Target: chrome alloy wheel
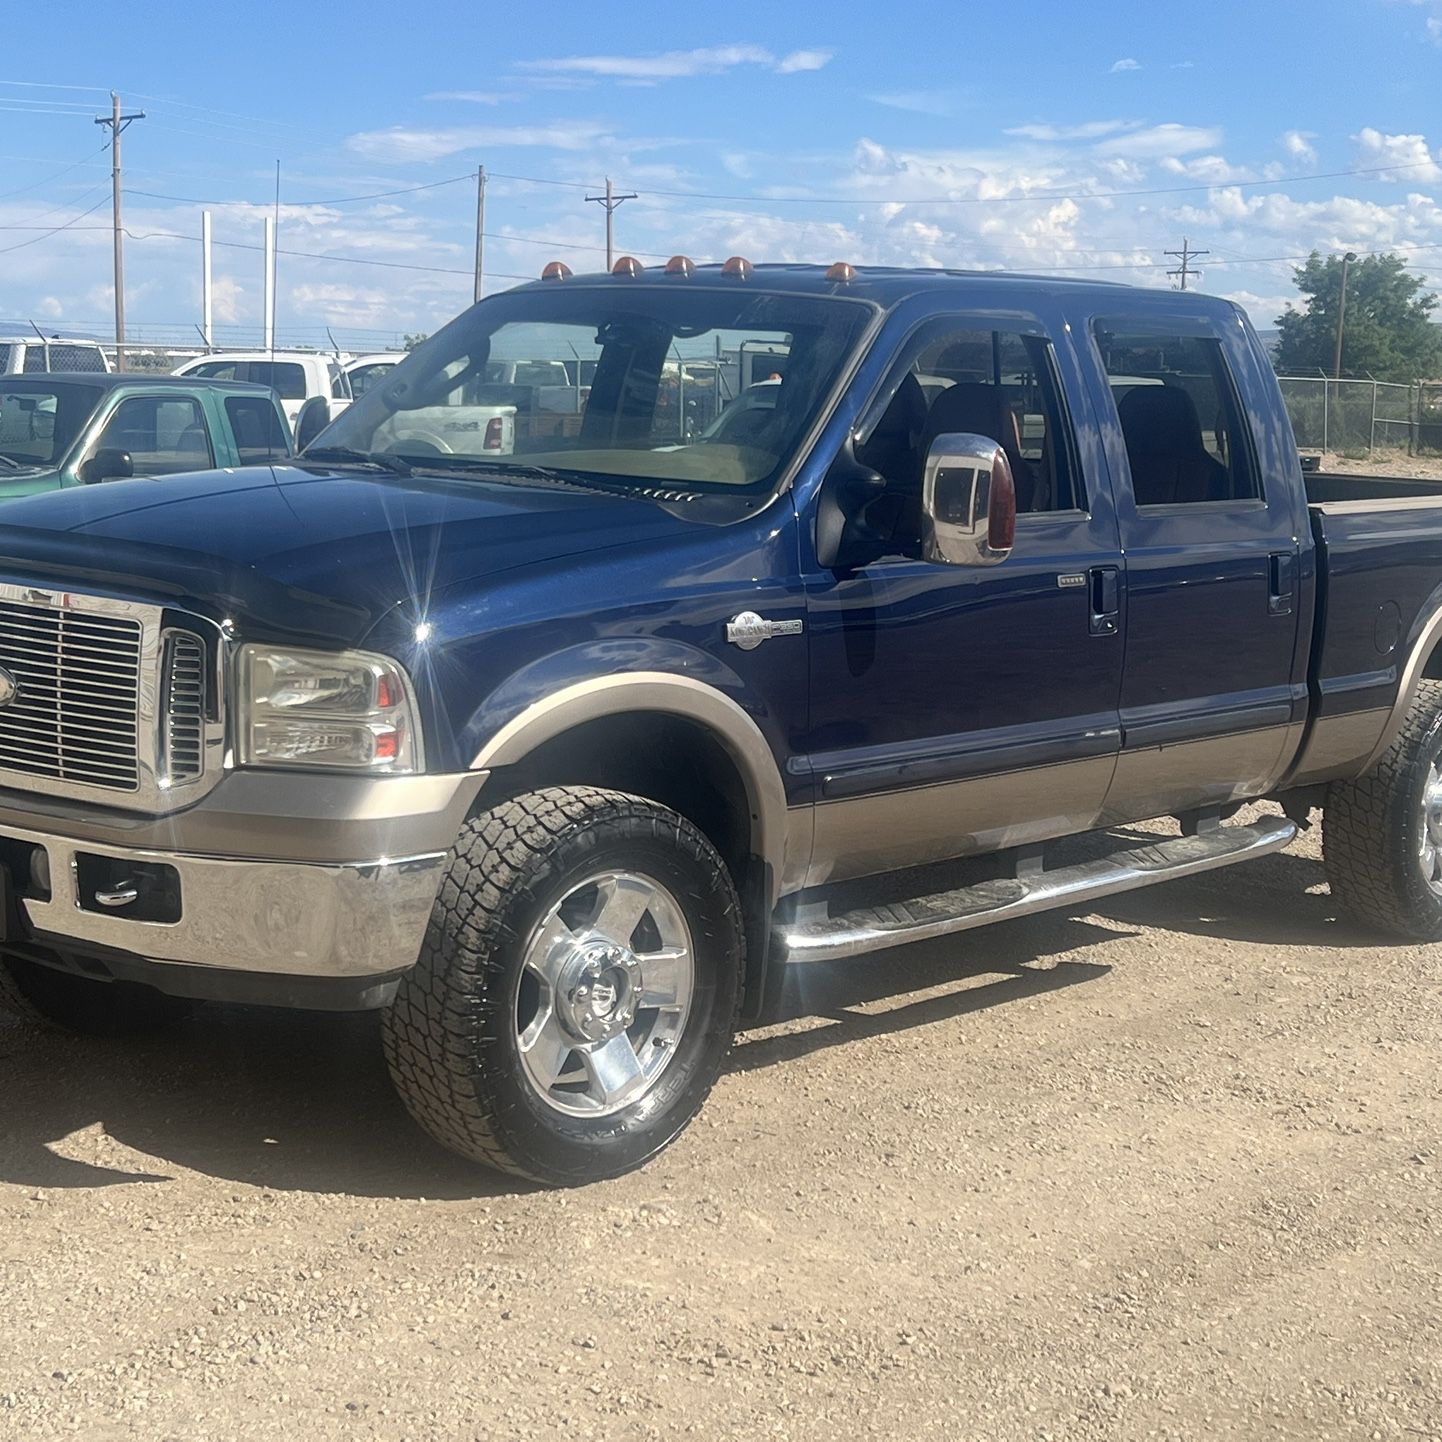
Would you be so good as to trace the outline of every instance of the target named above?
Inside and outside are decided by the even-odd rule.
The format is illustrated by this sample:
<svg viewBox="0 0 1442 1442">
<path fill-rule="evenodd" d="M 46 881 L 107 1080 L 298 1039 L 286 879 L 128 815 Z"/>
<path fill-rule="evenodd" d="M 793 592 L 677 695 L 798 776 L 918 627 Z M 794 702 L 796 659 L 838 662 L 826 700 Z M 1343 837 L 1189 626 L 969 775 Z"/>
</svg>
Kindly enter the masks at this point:
<svg viewBox="0 0 1442 1442">
<path fill-rule="evenodd" d="M 570 889 L 534 930 L 525 951 L 516 1000 L 515 1022 L 523 1067 L 530 1084 L 547 1105 L 566 1115 L 588 1117 L 608 1115 L 634 1103 L 652 1088 L 673 1057 L 690 1012 L 694 985 L 694 962 L 690 931 L 678 902 L 658 881 L 635 873 L 610 871 L 589 878 Z"/>
<path fill-rule="evenodd" d="M 1442 895 L 1442 757 L 1433 759 L 1426 776 L 1422 792 L 1419 858 L 1423 878 L 1433 892 Z"/>
</svg>

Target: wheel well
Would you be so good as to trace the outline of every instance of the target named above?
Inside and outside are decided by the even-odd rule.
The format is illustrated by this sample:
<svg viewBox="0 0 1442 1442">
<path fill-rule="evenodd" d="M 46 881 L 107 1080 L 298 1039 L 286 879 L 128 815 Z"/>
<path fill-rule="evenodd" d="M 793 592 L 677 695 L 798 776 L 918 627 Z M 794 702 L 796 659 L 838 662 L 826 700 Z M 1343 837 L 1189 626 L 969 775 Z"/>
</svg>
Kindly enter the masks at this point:
<svg viewBox="0 0 1442 1442">
<path fill-rule="evenodd" d="M 690 820 L 708 837 L 726 863 L 738 890 L 744 891 L 755 859 L 752 811 L 742 776 L 721 742 L 700 723 L 662 712 L 600 717 L 546 741 L 519 762 L 497 773 L 507 790 L 516 792 L 538 786 L 583 784 L 613 788 L 656 801 Z"/>
<path fill-rule="evenodd" d="M 1423 678 L 1437 680 L 1442 678 L 1442 641 L 1438 642 L 1429 655 L 1421 673 Z"/>
</svg>

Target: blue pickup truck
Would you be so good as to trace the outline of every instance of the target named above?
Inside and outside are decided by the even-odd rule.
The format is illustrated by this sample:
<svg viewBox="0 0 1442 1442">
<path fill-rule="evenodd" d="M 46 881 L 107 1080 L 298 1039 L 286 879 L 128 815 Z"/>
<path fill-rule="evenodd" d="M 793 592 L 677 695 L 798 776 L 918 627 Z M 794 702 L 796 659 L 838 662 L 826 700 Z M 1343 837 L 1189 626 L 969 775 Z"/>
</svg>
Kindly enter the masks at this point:
<svg viewBox="0 0 1442 1442">
<path fill-rule="evenodd" d="M 481 302 L 419 347 L 290 463 L 29 497 L 7 505 L 0 575 L 0 880 L 5 888 L 3 974 L 11 1005 L 65 1026 L 112 1031 L 157 1021 L 195 997 L 326 1008 L 384 1008 L 384 1049 L 398 1090 L 422 1127 L 465 1156 L 550 1184 L 572 1184 L 633 1169 L 677 1136 L 708 1095 L 738 1022 L 763 1015 L 785 966 L 853 957 L 1248 859 L 1283 848 L 1320 805 L 1333 892 L 1355 916 L 1395 936 L 1442 938 L 1442 496 L 1425 484 L 1304 477 L 1277 386 L 1257 338 L 1236 306 L 1191 294 L 1001 275 L 687 261 L 580 278 L 553 264 L 543 280 Z M 588 393 L 573 415 L 519 414 L 512 453 L 488 451 L 484 381 L 495 360 L 551 354 L 590 366 Z M 677 434 L 676 389 L 748 350 L 767 354 L 765 403 L 740 385 L 736 421 Z M 445 440 L 419 440 L 409 417 L 444 406 Z M 1129 823 L 1167 816 L 1171 833 L 1113 834 Z M 1238 822 L 1239 808 L 1267 797 L 1283 812 Z M 932 863 L 975 860 L 939 889 Z"/>
</svg>

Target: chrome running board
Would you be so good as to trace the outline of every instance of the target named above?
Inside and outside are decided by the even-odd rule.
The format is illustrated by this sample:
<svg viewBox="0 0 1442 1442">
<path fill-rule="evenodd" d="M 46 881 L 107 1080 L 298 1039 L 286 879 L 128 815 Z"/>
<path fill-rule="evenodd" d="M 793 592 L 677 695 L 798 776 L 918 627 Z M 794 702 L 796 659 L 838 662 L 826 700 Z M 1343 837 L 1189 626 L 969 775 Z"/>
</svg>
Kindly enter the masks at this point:
<svg viewBox="0 0 1442 1442">
<path fill-rule="evenodd" d="M 1041 870 L 892 904 L 858 909 L 844 914 L 783 922 L 776 928 L 775 939 L 788 963 L 840 960 L 897 945 L 944 936 L 1041 911 L 1063 907 L 1215 869 L 1280 850 L 1293 841 L 1298 829 L 1290 819 L 1268 816 L 1249 825 L 1215 826 L 1194 835 L 1167 839 L 1091 861 L 1047 871 Z"/>
</svg>

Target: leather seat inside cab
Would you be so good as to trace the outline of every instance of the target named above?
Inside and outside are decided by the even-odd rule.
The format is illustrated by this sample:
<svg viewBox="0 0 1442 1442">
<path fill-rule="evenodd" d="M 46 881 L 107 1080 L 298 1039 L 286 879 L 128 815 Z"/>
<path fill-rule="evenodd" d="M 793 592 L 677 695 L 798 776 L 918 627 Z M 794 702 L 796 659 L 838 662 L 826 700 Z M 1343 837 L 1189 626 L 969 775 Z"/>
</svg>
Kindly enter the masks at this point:
<svg viewBox="0 0 1442 1442">
<path fill-rule="evenodd" d="M 1198 412 L 1190 394 L 1177 386 L 1137 386 L 1124 396 L 1117 409 L 1126 446 L 1137 505 L 1162 505 L 1227 499 L 1231 491 L 1228 471 L 1205 449 Z"/>
<path fill-rule="evenodd" d="M 924 430 L 922 451 L 924 456 L 937 436 L 948 433 L 967 433 L 981 435 L 999 443 L 1012 468 L 1018 511 L 1032 511 L 1036 502 L 1036 481 L 1031 465 L 1022 454 L 1018 420 L 1000 386 L 975 382 L 958 382 L 943 390 L 932 405 Z"/>
</svg>

